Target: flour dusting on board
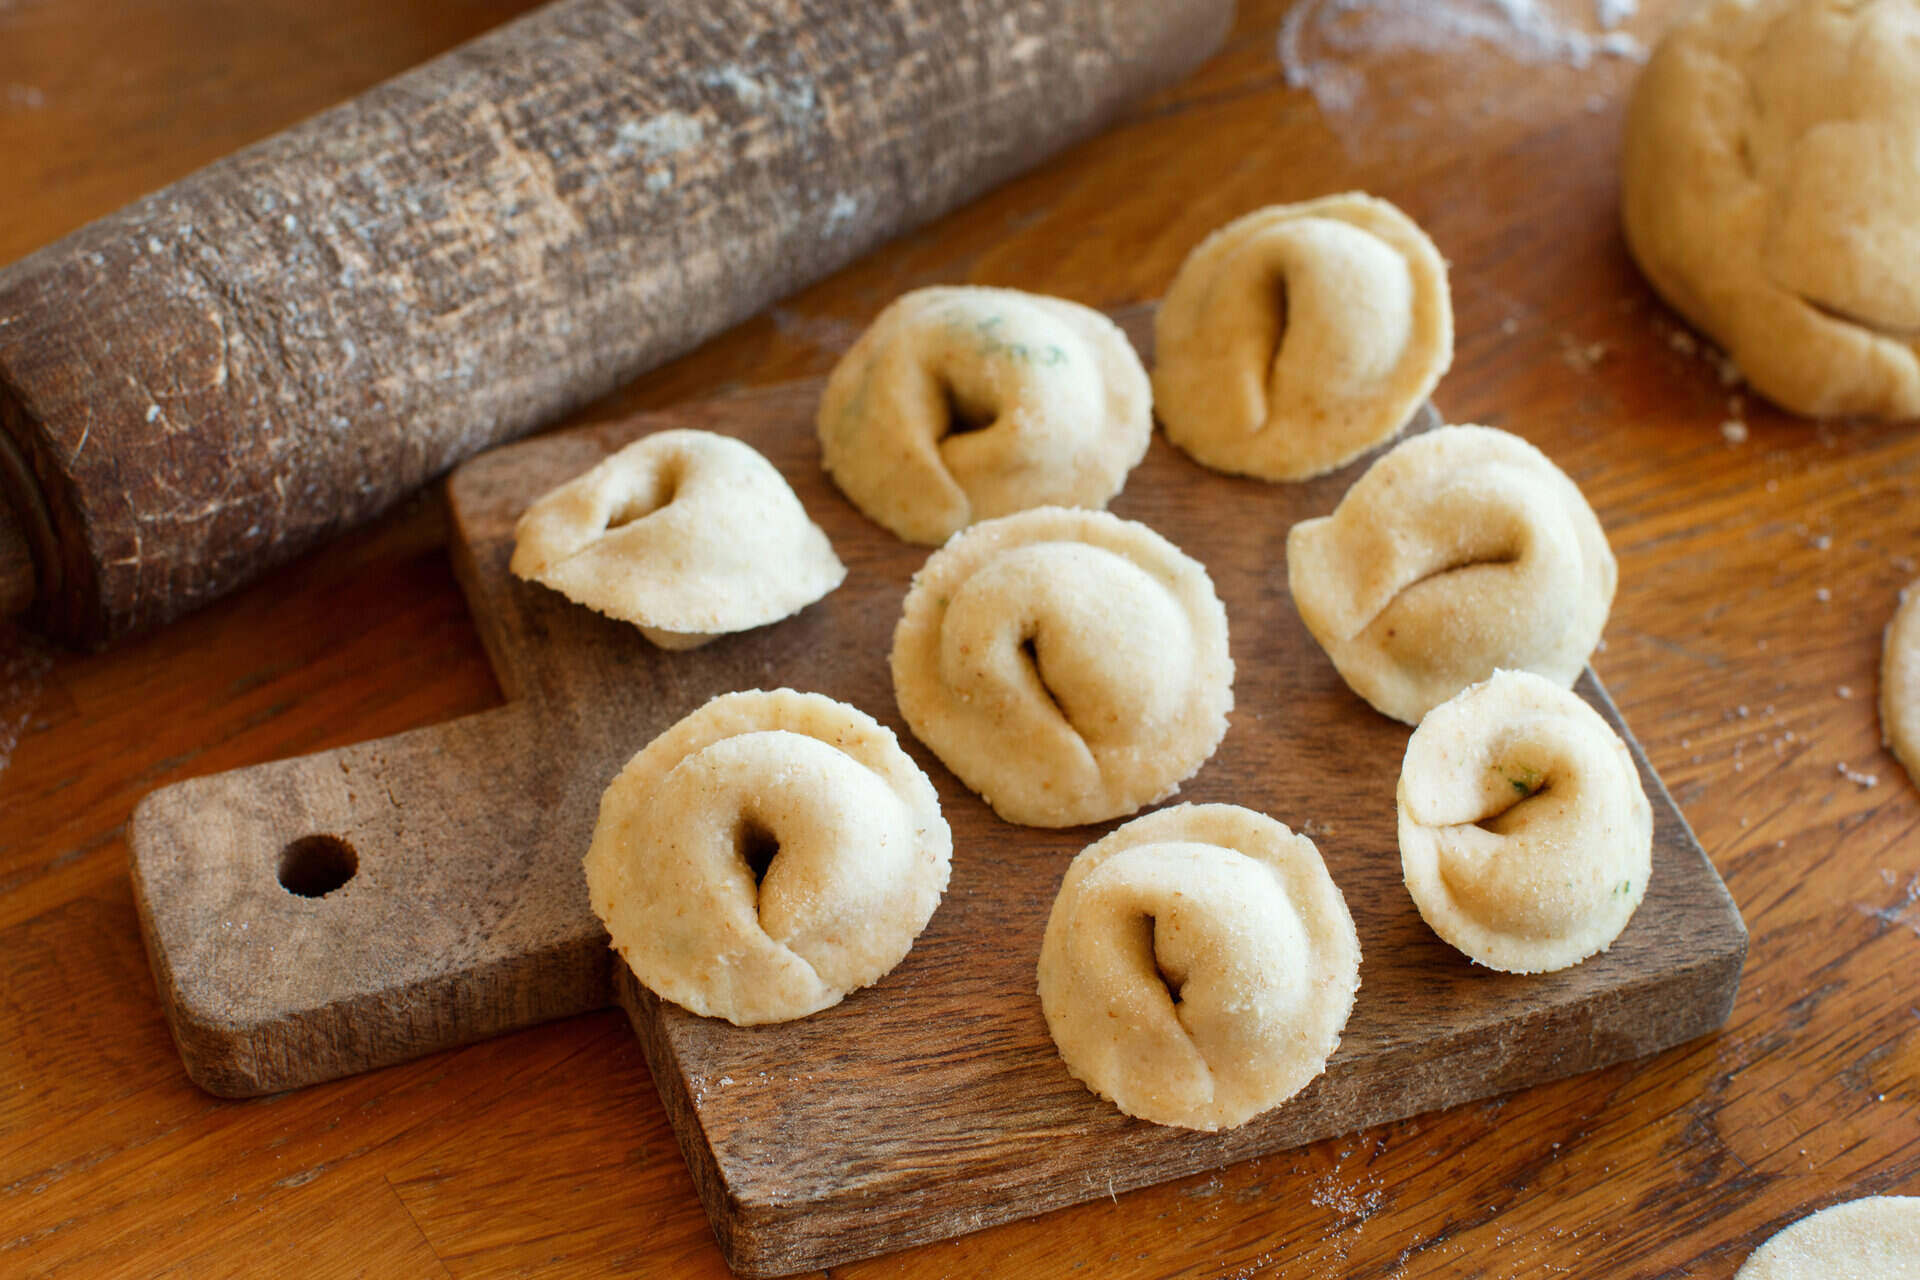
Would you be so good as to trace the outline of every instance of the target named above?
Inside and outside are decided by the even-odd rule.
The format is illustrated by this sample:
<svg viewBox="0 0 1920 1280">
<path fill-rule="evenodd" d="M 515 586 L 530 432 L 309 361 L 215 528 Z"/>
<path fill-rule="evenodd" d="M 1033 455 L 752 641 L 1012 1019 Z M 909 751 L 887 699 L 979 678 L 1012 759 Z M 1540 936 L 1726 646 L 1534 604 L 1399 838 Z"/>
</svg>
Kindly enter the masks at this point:
<svg viewBox="0 0 1920 1280">
<path fill-rule="evenodd" d="M 1876 907 L 1869 904 L 1854 904 L 1860 913 L 1875 919 L 1888 926 L 1907 929 L 1920 937 L 1920 875 L 1915 875 L 1907 881 L 1902 899 L 1889 907 Z M 1888 874 L 1883 870 L 1883 878 Z"/>
<path fill-rule="evenodd" d="M 35 639 L 0 622 L 0 772 L 4 772 L 39 700 L 43 679 L 52 665 L 52 652 Z"/>
<path fill-rule="evenodd" d="M 1556 63 L 1582 69 L 1601 57 L 1644 59 L 1647 50 L 1632 34 L 1614 29 L 1638 8 L 1634 0 L 1595 0 L 1593 10 L 1598 32 L 1572 25 L 1539 0 L 1301 0 L 1285 15 L 1276 46 L 1288 86 L 1310 90 L 1325 115 L 1349 112 L 1361 103 L 1365 73 L 1356 65 L 1372 57 L 1402 53 L 1447 54 L 1484 46 L 1524 63 Z"/>
<path fill-rule="evenodd" d="M 777 333 L 796 344 L 822 352 L 837 355 L 848 350 L 861 335 L 862 327 L 831 316 L 811 315 L 777 305 L 770 309 L 769 315 Z"/>
</svg>

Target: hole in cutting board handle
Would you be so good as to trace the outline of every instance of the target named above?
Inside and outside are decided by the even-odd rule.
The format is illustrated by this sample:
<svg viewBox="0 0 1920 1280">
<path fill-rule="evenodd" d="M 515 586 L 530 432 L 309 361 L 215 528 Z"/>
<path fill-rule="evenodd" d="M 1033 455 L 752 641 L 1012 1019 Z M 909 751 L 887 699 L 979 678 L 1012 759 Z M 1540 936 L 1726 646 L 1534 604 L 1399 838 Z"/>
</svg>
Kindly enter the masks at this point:
<svg viewBox="0 0 1920 1280">
<path fill-rule="evenodd" d="M 294 895 L 306 898 L 324 897 L 348 883 L 356 875 L 358 868 L 357 852 L 344 839 L 330 835 L 310 835 L 291 841 L 281 852 L 277 878 L 283 888 Z"/>
</svg>

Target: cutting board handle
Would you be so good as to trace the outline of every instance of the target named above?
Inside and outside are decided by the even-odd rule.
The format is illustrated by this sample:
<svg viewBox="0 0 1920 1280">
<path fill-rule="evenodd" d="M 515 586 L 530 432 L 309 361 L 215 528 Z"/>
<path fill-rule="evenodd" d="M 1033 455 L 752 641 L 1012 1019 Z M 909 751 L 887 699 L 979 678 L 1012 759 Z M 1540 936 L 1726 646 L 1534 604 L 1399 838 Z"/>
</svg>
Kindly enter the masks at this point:
<svg viewBox="0 0 1920 1280">
<path fill-rule="evenodd" d="M 193 1080 L 212 1093 L 238 1097 L 300 1086 L 609 1003 L 609 953 L 587 903 L 580 865 L 595 805 L 573 793 L 605 782 L 576 776 L 565 753 L 546 749 L 549 725 L 524 703 L 447 724 L 347 748 L 183 782 L 148 795 L 131 822 L 132 876 L 142 929 L 174 1037 Z"/>
</svg>

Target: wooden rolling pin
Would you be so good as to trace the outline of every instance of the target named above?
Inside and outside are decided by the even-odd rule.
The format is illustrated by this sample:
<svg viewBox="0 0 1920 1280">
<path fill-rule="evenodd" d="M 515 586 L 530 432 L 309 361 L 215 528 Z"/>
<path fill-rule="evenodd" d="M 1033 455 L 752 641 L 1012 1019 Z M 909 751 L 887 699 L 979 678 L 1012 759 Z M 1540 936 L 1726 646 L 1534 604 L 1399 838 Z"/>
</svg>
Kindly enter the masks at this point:
<svg viewBox="0 0 1920 1280">
<path fill-rule="evenodd" d="M 95 645 L 175 616 L 380 511 L 463 457 L 554 420 L 899 232 L 937 215 L 1103 125 L 1128 101 L 1177 79 L 1219 45 L 1232 0 L 790 0 L 558 1 L 323 114 L 216 163 L 0 271 L 0 485 L 31 554 L 31 568 L 0 518 L 0 607 L 30 595 L 29 620 L 72 644 Z"/>
</svg>

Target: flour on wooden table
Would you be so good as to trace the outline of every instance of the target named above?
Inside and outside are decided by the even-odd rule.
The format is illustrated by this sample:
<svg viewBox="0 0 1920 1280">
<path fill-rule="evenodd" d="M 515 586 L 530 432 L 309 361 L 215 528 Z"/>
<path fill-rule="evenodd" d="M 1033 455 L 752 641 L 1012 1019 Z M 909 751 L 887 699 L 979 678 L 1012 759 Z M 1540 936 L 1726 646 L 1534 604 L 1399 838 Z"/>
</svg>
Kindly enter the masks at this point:
<svg viewBox="0 0 1920 1280">
<path fill-rule="evenodd" d="M 0 772 L 4 772 L 40 698 L 43 679 L 52 665 L 52 652 L 38 639 L 0 624 Z"/>
<path fill-rule="evenodd" d="M 1446 55 L 1482 46 L 1524 63 L 1556 63 L 1582 69 L 1602 57 L 1645 59 L 1646 49 L 1632 34 L 1615 29 L 1638 8 L 1634 0 L 1594 0 L 1593 14 L 1600 31 L 1590 31 L 1555 12 L 1568 6 L 1533 0 L 1300 0 L 1283 19 L 1276 46 L 1288 86 L 1310 90 L 1325 115 L 1340 115 L 1359 107 L 1366 82 L 1363 65 L 1372 58 L 1407 53 Z"/>
</svg>

